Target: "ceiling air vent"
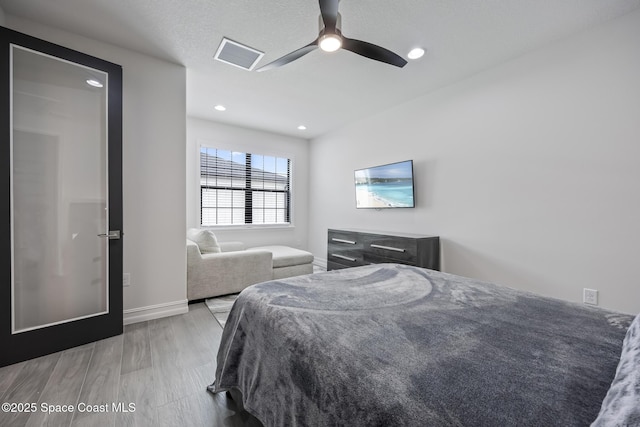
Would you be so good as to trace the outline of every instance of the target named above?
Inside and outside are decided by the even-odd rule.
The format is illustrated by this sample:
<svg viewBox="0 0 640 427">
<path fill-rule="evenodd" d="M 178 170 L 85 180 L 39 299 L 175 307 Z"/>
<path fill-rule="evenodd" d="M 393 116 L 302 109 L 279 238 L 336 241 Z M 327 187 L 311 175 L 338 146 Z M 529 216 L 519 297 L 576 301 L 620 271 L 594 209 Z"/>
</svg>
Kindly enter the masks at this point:
<svg viewBox="0 0 640 427">
<path fill-rule="evenodd" d="M 225 38 L 224 37 L 214 57 L 216 60 L 247 70 L 252 70 L 265 53 L 257 50 Z"/>
</svg>

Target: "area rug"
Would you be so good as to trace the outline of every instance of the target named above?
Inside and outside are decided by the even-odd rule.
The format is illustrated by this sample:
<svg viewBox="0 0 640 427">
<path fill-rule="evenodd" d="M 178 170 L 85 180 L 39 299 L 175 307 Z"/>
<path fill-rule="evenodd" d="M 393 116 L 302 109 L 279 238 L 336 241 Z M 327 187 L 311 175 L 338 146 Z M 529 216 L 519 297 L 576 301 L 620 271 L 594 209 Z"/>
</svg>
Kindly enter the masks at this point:
<svg viewBox="0 0 640 427">
<path fill-rule="evenodd" d="M 232 307 L 238 295 L 239 294 L 232 294 L 219 297 L 211 298 L 205 300 L 206 305 L 216 320 L 222 328 L 224 328 L 227 318 Z"/>
</svg>

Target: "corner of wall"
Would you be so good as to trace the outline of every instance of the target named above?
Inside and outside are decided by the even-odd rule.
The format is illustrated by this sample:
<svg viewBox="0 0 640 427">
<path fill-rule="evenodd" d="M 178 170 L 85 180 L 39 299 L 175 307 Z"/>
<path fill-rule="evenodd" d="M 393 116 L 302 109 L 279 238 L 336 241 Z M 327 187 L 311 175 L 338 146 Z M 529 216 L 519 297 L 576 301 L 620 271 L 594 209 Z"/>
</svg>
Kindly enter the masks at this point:
<svg viewBox="0 0 640 427">
<path fill-rule="evenodd" d="M 0 25 L 3 26 L 5 25 L 5 14 L 1 6 L 0 7 Z"/>
</svg>

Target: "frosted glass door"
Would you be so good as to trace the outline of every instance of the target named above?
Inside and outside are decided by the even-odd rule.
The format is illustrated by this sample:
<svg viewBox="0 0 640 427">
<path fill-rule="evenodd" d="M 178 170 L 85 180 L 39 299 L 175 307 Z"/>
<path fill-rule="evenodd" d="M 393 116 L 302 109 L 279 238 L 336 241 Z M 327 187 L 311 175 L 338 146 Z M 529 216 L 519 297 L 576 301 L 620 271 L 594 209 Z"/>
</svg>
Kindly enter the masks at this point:
<svg viewBox="0 0 640 427">
<path fill-rule="evenodd" d="M 0 367 L 78 346 L 120 334 L 123 330 L 122 276 L 123 272 L 122 137 L 122 69 L 120 65 L 0 26 L 0 314 L 0 360 Z"/>
<path fill-rule="evenodd" d="M 103 314 L 109 311 L 108 286 L 109 256 L 108 222 L 107 105 L 108 75 L 104 72 L 12 44 L 10 52 L 11 92 L 11 208 L 12 258 L 12 333 L 17 334 L 36 329 Z"/>
</svg>

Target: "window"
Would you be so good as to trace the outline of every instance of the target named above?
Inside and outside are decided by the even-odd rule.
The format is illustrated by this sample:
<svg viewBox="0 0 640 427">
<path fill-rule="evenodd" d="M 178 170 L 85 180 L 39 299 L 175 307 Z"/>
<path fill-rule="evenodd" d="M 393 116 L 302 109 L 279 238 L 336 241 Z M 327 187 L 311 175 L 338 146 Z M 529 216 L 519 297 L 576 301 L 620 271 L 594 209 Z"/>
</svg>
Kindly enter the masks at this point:
<svg viewBox="0 0 640 427">
<path fill-rule="evenodd" d="M 201 147 L 200 154 L 201 226 L 255 224 L 290 224 L 290 160 L 285 158 L 238 152 L 207 147 Z"/>
</svg>

